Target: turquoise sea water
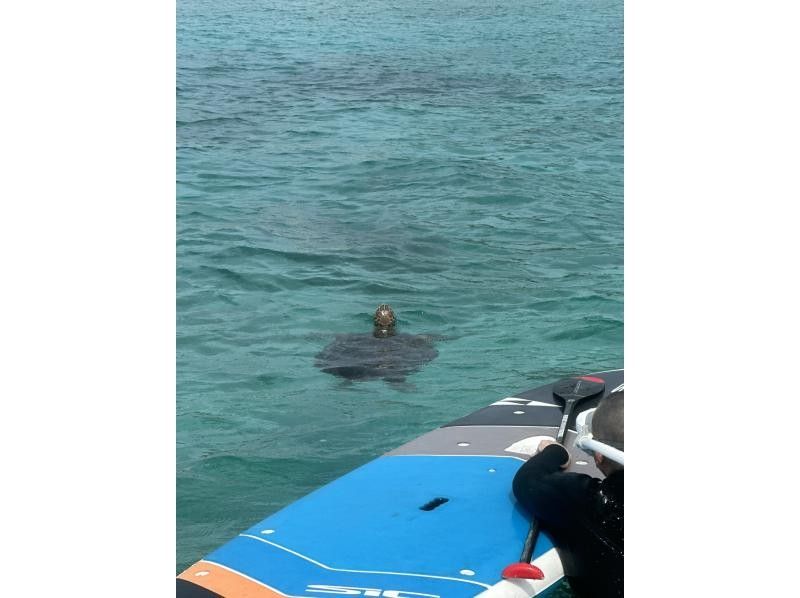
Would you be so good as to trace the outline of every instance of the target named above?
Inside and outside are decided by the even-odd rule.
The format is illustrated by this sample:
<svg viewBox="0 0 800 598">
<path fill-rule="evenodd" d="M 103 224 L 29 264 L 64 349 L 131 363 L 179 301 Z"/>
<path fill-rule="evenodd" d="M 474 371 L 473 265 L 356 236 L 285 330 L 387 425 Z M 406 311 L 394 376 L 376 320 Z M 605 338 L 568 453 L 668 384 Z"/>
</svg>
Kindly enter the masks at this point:
<svg viewBox="0 0 800 598">
<path fill-rule="evenodd" d="M 623 366 L 623 1 L 337 0 L 177 0 L 177 570 L 181 570 L 240 531 L 319 486 L 422 433 L 508 395 L 574 373 Z M 372 310 L 383 301 L 395 307 L 402 332 L 440 334 L 439 356 L 399 388 L 377 380 L 347 384 L 314 368 L 314 357 L 337 333 L 370 331 Z"/>
</svg>

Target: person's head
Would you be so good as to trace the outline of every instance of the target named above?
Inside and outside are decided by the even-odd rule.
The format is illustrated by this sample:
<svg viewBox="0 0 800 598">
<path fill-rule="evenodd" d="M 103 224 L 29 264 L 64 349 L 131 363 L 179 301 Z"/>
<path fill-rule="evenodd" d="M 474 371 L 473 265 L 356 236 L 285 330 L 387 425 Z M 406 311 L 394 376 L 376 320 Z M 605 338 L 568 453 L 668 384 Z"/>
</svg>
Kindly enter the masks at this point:
<svg viewBox="0 0 800 598">
<path fill-rule="evenodd" d="M 610 394 L 599 402 L 598 406 L 593 415 L 591 425 L 593 438 L 598 441 L 624 451 L 624 391 L 618 391 Z M 623 468 L 623 466 L 595 452 L 594 457 L 598 469 L 606 475 Z"/>
<path fill-rule="evenodd" d="M 377 307 L 374 316 L 374 335 L 378 337 L 385 337 L 393 335 L 395 332 L 396 318 L 391 306 L 387 304 L 382 304 Z"/>
</svg>

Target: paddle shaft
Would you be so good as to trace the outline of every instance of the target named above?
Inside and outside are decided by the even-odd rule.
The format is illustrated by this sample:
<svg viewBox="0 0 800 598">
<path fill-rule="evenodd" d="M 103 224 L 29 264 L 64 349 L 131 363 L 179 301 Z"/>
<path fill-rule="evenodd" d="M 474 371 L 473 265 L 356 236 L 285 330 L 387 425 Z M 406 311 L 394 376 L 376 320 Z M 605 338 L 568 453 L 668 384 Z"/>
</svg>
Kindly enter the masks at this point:
<svg viewBox="0 0 800 598">
<path fill-rule="evenodd" d="M 531 520 L 530 528 L 524 544 L 522 553 L 520 558 L 520 562 L 530 562 L 536 542 L 538 538 L 540 527 L 538 519 L 534 516 Z M 582 398 L 575 395 L 568 395 L 565 397 L 565 404 L 564 413 L 557 436 L 556 442 L 562 443 L 565 435 L 567 422 L 573 410 L 576 403 Z"/>
<path fill-rule="evenodd" d="M 581 398 L 571 397 L 565 397 L 565 406 L 562 419 L 560 425 L 557 435 L 556 440 L 559 443 L 563 443 L 563 440 L 566 434 L 568 420 L 571 415 L 575 405 Z"/>
<path fill-rule="evenodd" d="M 536 517 L 532 517 L 529 531 L 524 544 L 522 553 L 519 561 L 527 563 L 531 560 L 540 529 L 539 521 Z"/>
<path fill-rule="evenodd" d="M 552 392 L 555 397 L 564 401 L 564 410 L 556 441 L 562 445 L 566 434 L 567 422 L 576 404 L 581 400 L 601 395 L 605 388 L 604 380 L 600 378 L 591 376 L 581 376 L 562 380 L 554 384 Z M 539 533 L 540 525 L 535 515 L 531 520 L 530 526 L 519 562 L 507 566 L 502 573 L 503 579 L 544 579 L 544 572 L 530 562 Z"/>
</svg>

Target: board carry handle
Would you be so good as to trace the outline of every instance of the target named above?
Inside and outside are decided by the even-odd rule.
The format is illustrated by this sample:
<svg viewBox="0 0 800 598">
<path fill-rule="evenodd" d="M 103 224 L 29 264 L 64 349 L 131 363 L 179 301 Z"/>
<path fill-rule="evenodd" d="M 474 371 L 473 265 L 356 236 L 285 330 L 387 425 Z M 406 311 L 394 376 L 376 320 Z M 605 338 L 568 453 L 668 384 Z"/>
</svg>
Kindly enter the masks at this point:
<svg viewBox="0 0 800 598">
<path fill-rule="evenodd" d="M 577 403 L 585 399 L 593 397 L 603 393 L 605 389 L 605 382 L 601 378 L 589 376 L 580 376 L 561 380 L 553 385 L 553 396 L 564 401 L 564 411 L 557 435 L 556 440 L 561 445 L 566 434 L 567 423 Z M 540 525 L 538 520 L 534 515 L 531 519 L 530 527 L 523 546 L 523 550 L 519 561 L 504 568 L 501 575 L 505 579 L 544 579 L 544 573 L 536 566 L 530 562 L 532 557 L 540 529 Z"/>
</svg>

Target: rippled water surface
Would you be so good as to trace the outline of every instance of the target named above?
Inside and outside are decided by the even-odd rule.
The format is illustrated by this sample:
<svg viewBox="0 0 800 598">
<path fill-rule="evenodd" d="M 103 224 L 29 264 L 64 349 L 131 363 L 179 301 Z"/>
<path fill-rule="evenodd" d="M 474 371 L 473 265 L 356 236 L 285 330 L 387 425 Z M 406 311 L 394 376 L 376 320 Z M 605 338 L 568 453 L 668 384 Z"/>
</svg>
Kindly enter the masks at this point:
<svg viewBox="0 0 800 598">
<path fill-rule="evenodd" d="M 319 486 L 422 433 L 508 395 L 572 373 L 623 366 L 623 5 L 621 1 L 334 0 L 177 0 L 177 570 L 181 570 L 235 534 Z M 439 335 L 438 356 L 400 385 L 378 380 L 348 382 L 315 369 L 313 357 L 339 333 L 370 331 L 372 310 L 384 301 L 396 308 L 401 332 Z"/>
</svg>

